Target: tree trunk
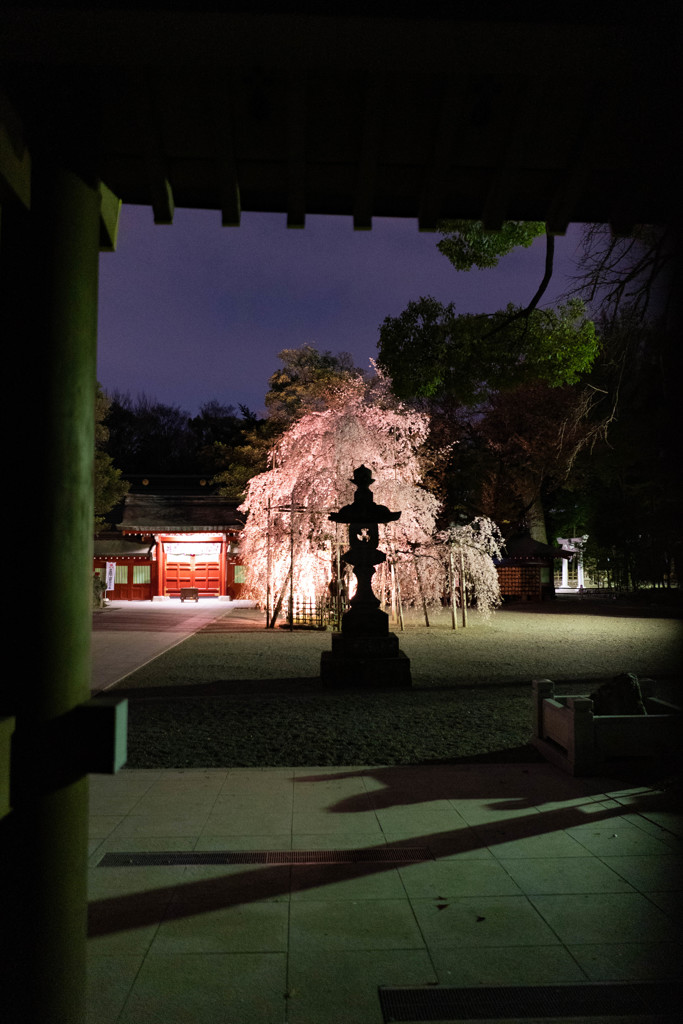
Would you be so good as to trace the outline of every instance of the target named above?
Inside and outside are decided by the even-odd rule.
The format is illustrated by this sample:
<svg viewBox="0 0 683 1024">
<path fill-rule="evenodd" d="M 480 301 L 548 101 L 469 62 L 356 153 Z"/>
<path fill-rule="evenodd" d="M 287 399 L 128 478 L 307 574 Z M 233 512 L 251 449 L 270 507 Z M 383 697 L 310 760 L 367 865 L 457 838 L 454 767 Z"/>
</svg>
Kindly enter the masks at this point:
<svg viewBox="0 0 683 1024">
<path fill-rule="evenodd" d="M 522 495 L 527 509 L 527 520 L 529 528 L 529 532 L 533 540 L 537 541 L 544 544 L 548 544 L 544 510 L 540 496 L 536 494 L 532 496 Z"/>
<path fill-rule="evenodd" d="M 274 607 L 273 613 L 269 628 L 274 628 L 282 605 L 287 586 L 291 579 L 292 571 L 291 566 L 285 579 Z"/>
</svg>

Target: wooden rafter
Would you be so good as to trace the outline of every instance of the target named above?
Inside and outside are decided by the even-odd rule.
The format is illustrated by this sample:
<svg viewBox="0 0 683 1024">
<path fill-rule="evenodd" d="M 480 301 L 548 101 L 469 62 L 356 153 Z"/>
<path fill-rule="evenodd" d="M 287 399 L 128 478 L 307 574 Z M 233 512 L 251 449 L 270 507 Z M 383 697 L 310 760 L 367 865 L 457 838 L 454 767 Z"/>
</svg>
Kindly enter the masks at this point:
<svg viewBox="0 0 683 1024">
<path fill-rule="evenodd" d="M 433 148 L 428 161 L 419 202 L 418 225 L 420 231 L 435 231 L 438 220 L 442 218 L 443 200 L 449 186 L 450 168 L 452 161 L 456 142 L 458 114 L 460 106 L 458 90 L 454 82 L 450 82 L 443 91 Z"/>
<path fill-rule="evenodd" d="M 155 224 L 164 225 L 172 225 L 175 208 L 175 203 L 168 170 L 167 156 L 164 151 L 160 126 L 159 108 L 161 104 L 156 104 L 152 86 L 148 77 L 143 71 L 135 71 L 132 76 L 137 95 L 136 107 L 153 214 Z"/>
<path fill-rule="evenodd" d="M 359 158 L 357 163 L 356 180 L 353 207 L 353 225 L 355 230 L 370 230 L 372 226 L 372 213 L 374 206 L 379 154 L 381 148 L 382 126 L 382 113 L 385 101 L 385 85 L 380 79 L 371 79 L 366 90 L 364 108 L 362 114 L 362 127 Z"/>
<path fill-rule="evenodd" d="M 510 219 L 508 214 L 510 198 L 519 168 L 524 166 L 524 154 L 527 148 L 530 136 L 535 129 L 534 107 L 538 102 L 538 95 L 548 86 L 545 79 L 534 76 L 520 81 L 514 106 L 514 115 L 508 120 L 501 146 L 501 154 L 498 163 L 492 173 L 489 186 L 483 206 L 481 218 L 484 227 L 489 230 L 500 230 L 504 221 Z"/>
<path fill-rule="evenodd" d="M 292 77 L 289 82 L 287 93 L 287 228 L 301 228 L 305 227 L 306 202 L 306 83 L 298 77 Z"/>
<path fill-rule="evenodd" d="M 227 85 L 222 88 L 214 88 L 213 93 L 209 93 L 211 109 L 213 133 L 216 152 L 216 160 L 219 178 L 219 194 L 222 226 L 227 227 L 239 227 L 241 220 L 241 199 L 234 131 L 234 112 L 231 88 Z"/>
</svg>

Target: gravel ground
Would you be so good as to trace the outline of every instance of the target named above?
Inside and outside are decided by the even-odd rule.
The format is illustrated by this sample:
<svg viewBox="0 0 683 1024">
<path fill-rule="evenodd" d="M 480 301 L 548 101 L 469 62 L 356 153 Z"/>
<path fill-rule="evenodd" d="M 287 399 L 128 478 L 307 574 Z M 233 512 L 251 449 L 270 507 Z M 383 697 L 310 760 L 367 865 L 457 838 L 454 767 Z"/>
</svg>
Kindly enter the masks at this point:
<svg viewBox="0 0 683 1024">
<path fill-rule="evenodd" d="M 655 679 L 658 694 L 680 703 L 682 622 L 655 610 L 585 602 L 569 605 L 559 600 L 546 605 L 505 608 L 487 622 L 471 613 L 467 629 L 452 630 L 448 614 L 434 617 L 429 629 L 414 616 L 399 635 L 401 649 L 411 660 L 412 690 L 331 689 L 322 687 L 318 678 L 321 651 L 330 649 L 330 632 L 254 629 L 261 616 L 256 611 L 240 611 L 214 623 L 124 680 L 114 691 L 129 696 L 129 768 L 399 764 L 469 761 L 535 761 L 541 759 L 531 744 L 531 679 L 548 677 L 560 683 L 559 692 L 588 693 L 603 680 L 625 671 Z"/>
</svg>

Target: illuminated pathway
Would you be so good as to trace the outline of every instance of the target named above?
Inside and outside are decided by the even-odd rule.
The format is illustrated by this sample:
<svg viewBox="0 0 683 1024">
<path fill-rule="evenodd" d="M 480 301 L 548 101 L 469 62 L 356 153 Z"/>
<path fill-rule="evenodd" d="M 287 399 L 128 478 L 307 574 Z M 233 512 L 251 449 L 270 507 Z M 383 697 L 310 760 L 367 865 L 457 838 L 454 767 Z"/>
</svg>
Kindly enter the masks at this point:
<svg viewBox="0 0 683 1024">
<path fill-rule="evenodd" d="M 92 691 L 97 692 L 108 688 L 132 672 L 210 624 L 229 630 L 261 628 L 262 624 L 244 615 L 241 602 L 219 602 L 212 599 L 198 602 L 110 602 L 107 608 L 93 612 L 92 655 Z M 217 626 L 222 619 L 225 624 Z"/>
</svg>

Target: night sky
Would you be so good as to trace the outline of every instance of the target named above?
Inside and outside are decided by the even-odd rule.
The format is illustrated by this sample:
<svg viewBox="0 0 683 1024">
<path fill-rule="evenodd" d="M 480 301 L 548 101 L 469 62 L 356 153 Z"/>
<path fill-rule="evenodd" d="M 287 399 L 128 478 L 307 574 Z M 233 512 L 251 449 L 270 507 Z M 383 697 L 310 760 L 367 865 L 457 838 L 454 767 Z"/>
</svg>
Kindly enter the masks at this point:
<svg viewBox="0 0 683 1024">
<path fill-rule="evenodd" d="M 122 207 L 117 252 L 100 255 L 98 379 L 106 391 L 142 393 L 195 414 L 202 403 L 213 399 L 262 413 L 268 378 L 280 365 L 277 352 L 307 343 L 331 352 L 348 351 L 363 370 L 376 353 L 379 326 L 386 315 L 399 315 L 410 300 L 429 294 L 443 302 L 454 302 L 459 312 L 492 312 L 510 303 L 527 304 L 543 276 L 545 239 L 505 257 L 495 270 L 457 273 L 435 247 L 440 235 L 419 232 L 415 221 L 374 218 L 371 232 L 354 232 L 349 217 L 308 216 L 305 230 L 286 229 L 284 214 L 243 214 L 241 228 L 222 228 L 218 212 L 177 209 L 173 226 L 155 226 L 149 207 Z M 543 304 L 552 304 L 568 285 L 580 236 L 580 225 L 572 225 L 565 237 L 556 239 L 555 275 Z"/>
</svg>

